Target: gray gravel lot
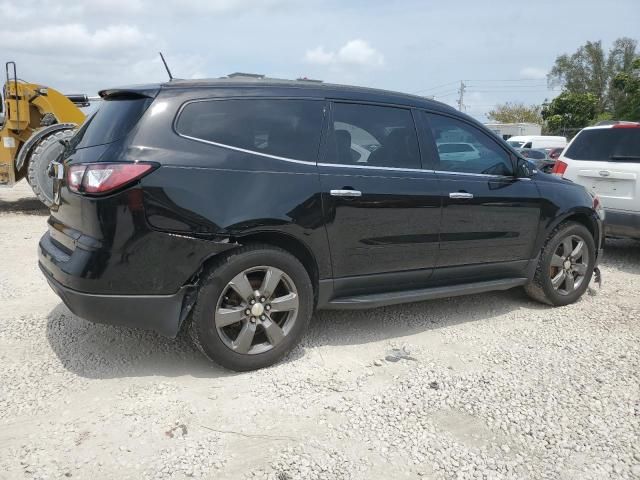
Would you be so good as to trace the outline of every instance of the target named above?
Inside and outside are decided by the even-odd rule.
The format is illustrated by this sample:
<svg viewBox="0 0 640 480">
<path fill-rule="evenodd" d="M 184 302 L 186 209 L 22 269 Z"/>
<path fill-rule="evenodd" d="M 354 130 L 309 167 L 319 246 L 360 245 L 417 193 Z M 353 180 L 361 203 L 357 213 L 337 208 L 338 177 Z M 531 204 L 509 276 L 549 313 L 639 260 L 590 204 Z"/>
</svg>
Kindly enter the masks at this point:
<svg viewBox="0 0 640 480">
<path fill-rule="evenodd" d="M 73 316 L 49 289 L 37 268 L 36 245 L 48 218 L 33 198 L 26 183 L 0 192 L 0 306 L 0 479 L 90 478 L 332 479 L 503 479 L 640 479 L 640 242 L 610 240 L 602 267 L 604 284 L 573 306 L 553 309 L 534 303 L 518 290 L 356 312 L 323 312 L 316 315 L 302 345 L 283 362 L 269 369 L 237 375 L 210 364 L 183 338 L 172 341 L 147 332 L 91 324 Z"/>
</svg>

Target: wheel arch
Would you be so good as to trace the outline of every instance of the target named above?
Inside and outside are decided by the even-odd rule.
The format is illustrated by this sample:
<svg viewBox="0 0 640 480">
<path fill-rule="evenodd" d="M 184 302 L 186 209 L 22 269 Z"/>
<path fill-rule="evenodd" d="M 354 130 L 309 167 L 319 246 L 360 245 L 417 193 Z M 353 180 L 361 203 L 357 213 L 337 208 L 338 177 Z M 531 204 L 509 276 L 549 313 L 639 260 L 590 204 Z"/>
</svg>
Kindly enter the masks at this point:
<svg viewBox="0 0 640 480">
<path fill-rule="evenodd" d="M 229 243 L 238 247 L 245 245 L 257 243 L 264 244 L 280 248 L 286 251 L 298 259 L 302 264 L 309 275 L 314 291 L 314 296 L 316 300 L 318 295 L 319 275 L 319 268 L 315 257 L 310 248 L 301 240 L 289 234 L 271 231 L 265 231 L 261 232 L 255 232 L 238 236 L 233 236 L 229 238 Z M 221 256 L 234 249 L 232 248 L 207 257 L 202 264 L 199 271 L 204 271 Z"/>
<path fill-rule="evenodd" d="M 537 251 L 543 247 L 549 235 L 558 225 L 571 221 L 581 224 L 587 228 L 592 235 L 597 248 L 601 234 L 600 227 L 593 211 L 584 207 L 578 207 L 558 216 L 548 223 L 545 230 L 545 234 L 539 243 Z"/>
</svg>

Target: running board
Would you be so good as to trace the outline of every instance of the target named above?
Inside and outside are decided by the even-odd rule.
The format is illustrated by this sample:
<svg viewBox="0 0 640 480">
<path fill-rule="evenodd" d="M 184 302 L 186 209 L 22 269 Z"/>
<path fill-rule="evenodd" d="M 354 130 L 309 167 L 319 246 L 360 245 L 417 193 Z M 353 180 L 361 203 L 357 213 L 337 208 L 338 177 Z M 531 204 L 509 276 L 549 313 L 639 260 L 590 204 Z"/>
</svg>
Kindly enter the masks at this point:
<svg viewBox="0 0 640 480">
<path fill-rule="evenodd" d="M 430 300 L 434 299 L 467 295 L 499 290 L 504 290 L 525 285 L 529 280 L 525 278 L 510 278 L 506 279 L 447 286 L 443 286 L 414 290 L 362 295 L 336 298 L 330 301 L 324 308 L 329 309 L 368 309 L 377 307 Z"/>
</svg>

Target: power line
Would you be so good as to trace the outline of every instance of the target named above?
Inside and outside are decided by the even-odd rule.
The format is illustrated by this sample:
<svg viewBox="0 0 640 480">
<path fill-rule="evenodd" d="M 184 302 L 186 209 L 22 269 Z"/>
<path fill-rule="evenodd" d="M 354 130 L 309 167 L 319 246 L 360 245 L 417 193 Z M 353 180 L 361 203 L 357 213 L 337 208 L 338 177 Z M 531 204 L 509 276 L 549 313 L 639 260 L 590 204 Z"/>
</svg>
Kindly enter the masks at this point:
<svg viewBox="0 0 640 480">
<path fill-rule="evenodd" d="M 450 96 L 458 93 L 458 90 L 453 90 L 445 93 L 433 95 L 430 95 L 434 98 L 442 98 Z"/>
<path fill-rule="evenodd" d="M 423 92 L 436 90 L 442 87 L 458 83 L 458 81 L 454 81 L 433 87 L 428 88 L 419 90 L 412 93 L 418 93 Z"/>
<path fill-rule="evenodd" d="M 542 81 L 545 79 L 493 79 L 495 80 L 487 79 L 478 79 L 474 80 L 467 80 L 465 81 L 474 82 L 521 82 Z"/>
</svg>

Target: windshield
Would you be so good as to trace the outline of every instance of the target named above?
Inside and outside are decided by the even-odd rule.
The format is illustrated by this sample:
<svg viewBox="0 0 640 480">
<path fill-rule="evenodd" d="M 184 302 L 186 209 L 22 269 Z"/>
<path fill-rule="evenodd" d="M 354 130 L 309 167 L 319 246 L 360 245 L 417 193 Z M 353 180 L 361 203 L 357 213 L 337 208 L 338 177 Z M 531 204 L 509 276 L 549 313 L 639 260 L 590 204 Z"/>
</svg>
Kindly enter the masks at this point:
<svg viewBox="0 0 640 480">
<path fill-rule="evenodd" d="M 571 159 L 589 161 L 603 161 L 633 159 L 640 159 L 640 128 L 613 128 L 584 130 L 577 136 L 564 155 L 566 157 Z"/>
<path fill-rule="evenodd" d="M 103 101 L 99 109 L 87 119 L 74 137 L 71 142 L 71 146 L 75 148 L 82 148 L 111 143 L 124 137 L 133 127 L 153 100 L 152 98 L 144 97 L 140 98 L 116 99 Z"/>
</svg>

